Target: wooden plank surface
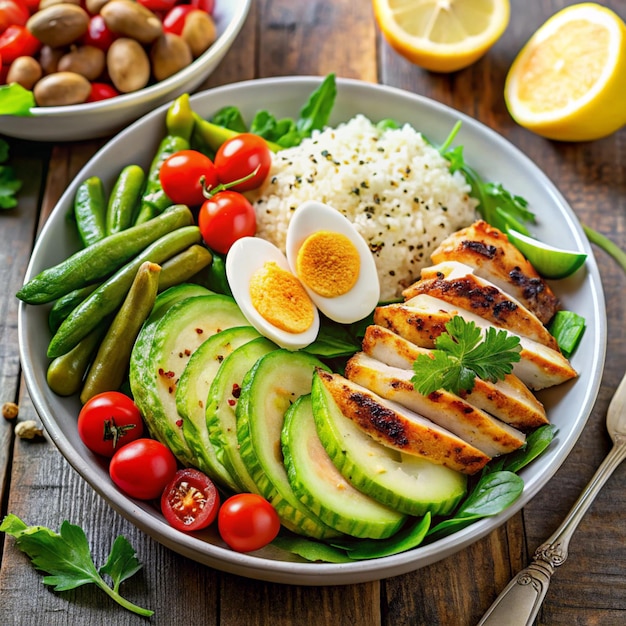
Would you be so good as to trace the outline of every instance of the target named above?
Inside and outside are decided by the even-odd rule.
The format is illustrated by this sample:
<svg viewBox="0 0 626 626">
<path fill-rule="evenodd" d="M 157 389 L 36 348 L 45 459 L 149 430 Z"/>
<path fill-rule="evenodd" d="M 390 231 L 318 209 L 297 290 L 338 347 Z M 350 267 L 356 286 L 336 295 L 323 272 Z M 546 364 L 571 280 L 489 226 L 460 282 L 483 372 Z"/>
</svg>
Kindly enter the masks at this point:
<svg viewBox="0 0 626 626">
<path fill-rule="evenodd" d="M 91 587 L 56 594 L 43 585 L 40 576 L 9 539 L 4 543 L 0 573 L 0 623 L 20 625 L 181 623 L 230 626 L 306 624 L 311 625 L 469 626 L 475 624 L 497 594 L 558 525 L 610 447 L 604 424 L 605 410 L 626 366 L 625 274 L 604 252 L 597 252 L 606 298 L 610 345 L 599 399 L 582 437 L 553 479 L 525 508 L 500 529 L 447 559 L 409 574 L 378 582 L 341 586 L 300 587 L 253 581 L 201 566 L 166 549 L 132 526 L 105 504 L 73 470 L 51 443 L 14 440 L 10 424 L 0 422 L 0 484 L 3 488 L 2 513 L 13 512 L 28 522 L 58 527 L 64 518 L 84 527 L 98 566 L 103 563 L 115 537 L 123 533 L 135 548 L 145 568 L 122 587 L 128 599 L 157 611 L 149 621 L 126 612 Z M 368 0 L 310 0 L 304 4 L 287 0 L 257 0 L 235 45 L 204 88 L 257 77 L 299 74 L 323 75 L 333 70 L 340 76 L 384 83 L 428 96 L 475 117 L 495 129 L 532 158 L 557 186 L 579 217 L 626 249 L 626 130 L 601 141 L 569 145 L 545 140 L 518 127 L 507 114 L 502 94 L 505 74 L 517 51 L 535 29 L 553 12 L 573 1 L 541 0 L 530 5 L 523 0 L 512 0 L 513 18 L 506 34 L 485 58 L 466 70 L 445 77 L 428 73 L 400 58 L 379 36 Z M 0 386 L 2 401 L 20 401 L 20 419 L 38 419 L 21 381 L 17 353 L 17 301 L 12 296 L 20 285 L 35 234 L 67 185 L 101 141 L 52 146 L 16 141 L 16 154 L 27 182 L 17 210 L 1 214 L 0 278 L 4 287 L 0 300 Z M 570 547 L 570 558 L 556 573 L 538 622 L 545 625 L 586 624 L 616 625 L 626 623 L 626 544 L 622 514 L 626 507 L 626 470 L 620 467 L 585 518 Z M 623 1 L 614 0 L 604 3 L 625 16 Z"/>
</svg>

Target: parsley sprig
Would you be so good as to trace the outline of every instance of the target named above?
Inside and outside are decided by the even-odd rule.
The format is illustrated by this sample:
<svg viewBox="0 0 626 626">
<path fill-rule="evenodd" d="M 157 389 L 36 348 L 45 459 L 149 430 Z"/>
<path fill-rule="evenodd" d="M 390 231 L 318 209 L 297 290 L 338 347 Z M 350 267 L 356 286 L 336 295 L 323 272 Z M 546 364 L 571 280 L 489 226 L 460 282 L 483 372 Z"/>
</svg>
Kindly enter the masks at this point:
<svg viewBox="0 0 626 626">
<path fill-rule="evenodd" d="M 84 532 L 79 526 L 70 524 L 67 520 L 62 523 L 59 534 L 43 526 L 28 526 L 17 516 L 9 513 L 0 525 L 0 530 L 14 537 L 18 547 L 30 557 L 34 566 L 48 574 L 43 579 L 44 584 L 54 586 L 54 591 L 65 591 L 90 583 L 95 584 L 120 605 L 130 611 L 143 616 L 151 616 L 153 611 L 138 606 L 122 597 L 119 592 L 120 584 L 136 573 L 142 566 L 135 557 L 136 552 L 123 536 L 118 536 L 115 540 L 106 563 L 97 570 L 93 561 L 87 539 Z M 103 580 L 102 574 L 109 576 L 113 582 L 112 588 Z"/>
<path fill-rule="evenodd" d="M 453 393 L 458 393 L 463 390 L 469 391 L 473 389 L 476 377 L 494 382 L 503 378 L 507 374 L 511 373 L 514 363 L 519 361 L 521 348 L 519 338 L 490 326 L 483 334 L 473 321 L 468 321 L 457 314 L 446 325 L 447 333 L 442 333 L 435 341 L 435 349 L 429 354 L 422 354 L 414 361 L 412 381 L 416 390 L 425 396 L 439 389 L 444 389 Z"/>
</svg>

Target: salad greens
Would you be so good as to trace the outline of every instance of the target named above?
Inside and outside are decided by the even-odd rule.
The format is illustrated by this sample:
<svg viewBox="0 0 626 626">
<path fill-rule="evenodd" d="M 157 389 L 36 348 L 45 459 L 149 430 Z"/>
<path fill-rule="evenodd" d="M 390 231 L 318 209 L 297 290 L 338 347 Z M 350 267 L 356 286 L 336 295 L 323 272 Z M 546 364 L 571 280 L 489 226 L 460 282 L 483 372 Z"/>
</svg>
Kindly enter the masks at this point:
<svg viewBox="0 0 626 626">
<path fill-rule="evenodd" d="M 22 188 L 23 181 L 17 178 L 14 170 L 10 165 L 6 165 L 9 158 L 9 145 L 5 140 L 0 138 L 0 209 L 9 209 L 17 206 L 17 201 L 16 194 Z"/>
<path fill-rule="evenodd" d="M 17 83 L 0 86 L 0 115 L 32 116 L 30 109 L 36 105 L 33 92 L 26 89 Z"/>
<path fill-rule="evenodd" d="M 299 145 L 304 138 L 310 137 L 313 130 L 322 130 L 328 123 L 335 101 L 337 91 L 335 74 L 331 73 L 325 77 L 321 84 L 311 93 L 306 103 L 302 106 L 297 119 L 287 118 L 278 119 L 272 114 L 266 110 L 261 110 L 256 113 L 248 128 L 238 107 L 226 106 L 209 119 L 213 123 L 238 132 L 250 132 L 261 136 L 266 140 L 285 148 Z"/>
<path fill-rule="evenodd" d="M 123 536 L 118 536 L 114 542 L 106 563 L 97 570 L 93 561 L 84 531 L 78 526 L 65 521 L 61 525 L 60 534 L 42 526 L 28 526 L 17 516 L 9 513 L 0 525 L 0 531 L 7 533 L 16 539 L 17 546 L 30 557 L 35 567 L 49 574 L 43 578 L 44 584 L 54 586 L 54 591 L 64 591 L 76 588 L 85 584 L 95 584 L 120 605 L 128 610 L 143 616 L 152 616 L 153 611 L 138 606 L 123 598 L 119 592 L 120 585 L 142 568 L 135 556 L 135 551 Z M 105 581 L 101 575 L 108 575 L 113 583 L 112 589 Z"/>
</svg>

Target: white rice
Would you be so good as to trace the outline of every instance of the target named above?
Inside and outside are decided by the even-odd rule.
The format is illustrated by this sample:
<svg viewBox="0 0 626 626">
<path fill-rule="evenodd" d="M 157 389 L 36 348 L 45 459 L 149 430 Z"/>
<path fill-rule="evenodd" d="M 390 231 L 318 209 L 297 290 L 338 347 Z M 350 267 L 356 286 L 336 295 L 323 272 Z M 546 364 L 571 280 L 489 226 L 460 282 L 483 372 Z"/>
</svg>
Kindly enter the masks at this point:
<svg viewBox="0 0 626 626">
<path fill-rule="evenodd" d="M 257 217 L 259 236 L 272 242 L 284 251 L 287 226 L 293 212 L 306 200 L 315 200 L 331 205 L 348 218 L 367 242 L 375 257 L 381 288 L 381 300 L 397 299 L 403 289 L 417 279 L 422 268 L 430 264 L 430 254 L 442 240 L 455 231 L 468 225 L 476 219 L 475 202 L 468 194 L 470 189 L 461 173 L 450 174 L 447 161 L 410 126 L 381 131 L 364 116 L 358 115 L 347 123 L 318 132 L 298 146 L 281 151 L 273 156 L 273 166 L 265 183 L 252 198 Z"/>
</svg>

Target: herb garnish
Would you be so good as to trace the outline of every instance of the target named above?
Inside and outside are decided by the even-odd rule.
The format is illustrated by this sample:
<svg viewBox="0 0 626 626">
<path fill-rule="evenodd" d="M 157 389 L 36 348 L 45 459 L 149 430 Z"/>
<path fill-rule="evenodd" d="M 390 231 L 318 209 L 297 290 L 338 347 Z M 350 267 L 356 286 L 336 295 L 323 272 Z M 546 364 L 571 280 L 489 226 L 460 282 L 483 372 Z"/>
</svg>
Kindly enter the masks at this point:
<svg viewBox="0 0 626 626">
<path fill-rule="evenodd" d="M 535 215 L 527 208 L 528 204 L 527 200 L 520 196 L 512 194 L 504 188 L 501 184 L 483 181 L 478 173 L 466 163 L 463 154 L 463 146 L 449 148 L 461 126 L 461 122 L 457 121 L 445 142 L 438 149 L 441 155 L 448 160 L 450 164 L 449 169 L 451 173 L 458 171 L 462 172 L 471 188 L 470 195 L 479 201 L 477 209 L 485 221 L 505 233 L 509 227 L 530 237 L 530 233 L 523 222 L 535 223 Z"/>
<path fill-rule="evenodd" d="M 18 547 L 30 557 L 34 566 L 38 569 L 48 573 L 43 579 L 45 585 L 54 585 L 54 591 L 65 591 L 90 583 L 95 584 L 124 608 L 143 616 L 152 616 L 153 611 L 140 607 L 123 598 L 119 593 L 120 584 L 138 571 L 141 567 L 135 555 L 135 551 L 123 536 L 118 536 L 114 542 L 106 564 L 96 570 L 85 534 L 79 526 L 70 524 L 67 520 L 62 523 L 59 534 L 43 526 L 28 526 L 14 514 L 8 514 L 0 525 L 0 530 L 14 537 Z M 102 578 L 102 574 L 108 575 L 113 581 L 112 589 Z"/>
<path fill-rule="evenodd" d="M 412 381 L 416 390 L 422 394 L 427 395 L 439 389 L 443 389 L 458 394 L 461 390 L 472 391 L 476 377 L 495 382 L 511 372 L 514 363 L 520 360 L 520 341 L 518 337 L 490 326 L 483 334 L 473 321 L 466 321 L 463 317 L 456 315 L 445 325 L 447 333 L 442 333 L 435 341 L 435 349 L 429 354 L 420 354 L 413 364 L 414 374 Z"/>
</svg>

